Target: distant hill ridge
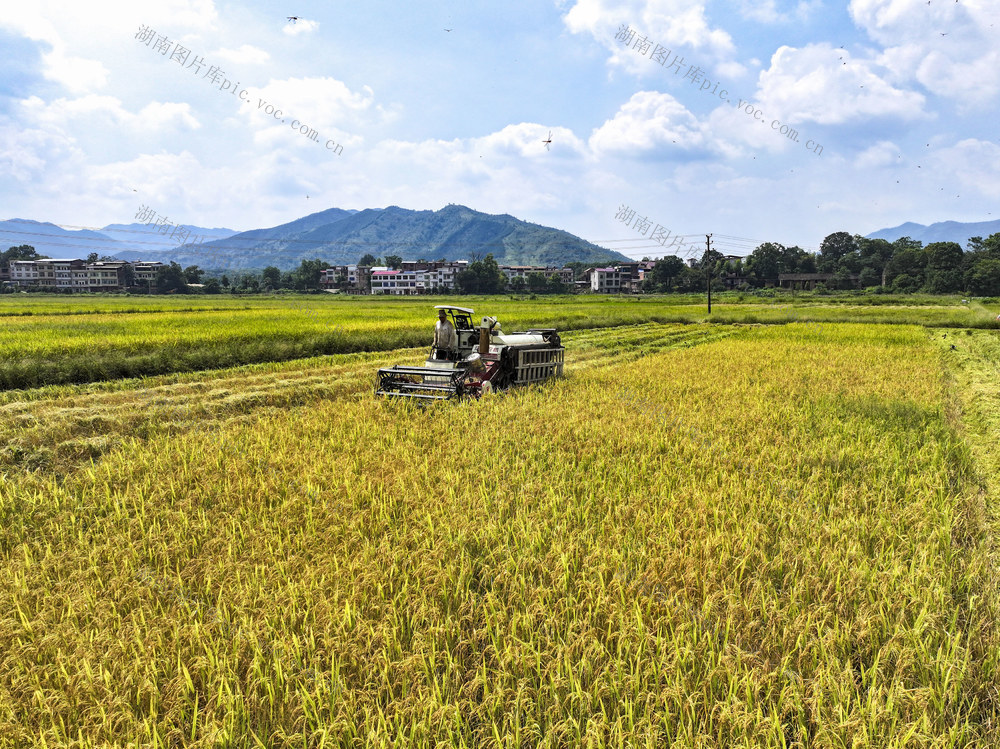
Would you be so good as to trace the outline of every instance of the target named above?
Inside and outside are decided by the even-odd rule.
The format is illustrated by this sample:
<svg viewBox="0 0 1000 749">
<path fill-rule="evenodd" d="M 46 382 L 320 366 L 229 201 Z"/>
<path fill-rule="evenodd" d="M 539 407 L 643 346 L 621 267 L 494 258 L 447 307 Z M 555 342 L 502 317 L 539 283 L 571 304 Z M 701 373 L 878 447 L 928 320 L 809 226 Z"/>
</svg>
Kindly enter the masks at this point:
<svg viewBox="0 0 1000 749">
<path fill-rule="evenodd" d="M 368 253 L 378 257 L 397 255 L 407 260 L 468 259 L 474 254 L 484 256 L 490 252 L 500 264 L 559 266 L 572 261 L 603 263 L 628 261 L 625 255 L 593 244 L 562 230 L 525 222 L 507 214 L 497 215 L 485 214 L 460 205 L 451 204 L 437 211 L 416 211 L 393 206 L 355 211 L 332 208 L 275 227 L 244 232 L 223 239 L 166 251 L 131 251 L 119 253 L 119 257 L 136 260 L 176 261 L 183 265 L 196 264 L 204 268 L 250 269 L 273 265 L 285 271 L 297 267 L 303 259 L 320 258 L 332 264 L 352 264 Z"/>
<path fill-rule="evenodd" d="M 907 236 L 925 245 L 936 242 L 955 242 L 959 244 L 965 249 L 969 238 L 977 236 L 985 238 L 1000 231 L 1000 219 L 992 221 L 964 223 L 953 221 L 938 222 L 927 226 L 918 223 L 908 222 L 894 228 L 882 229 L 867 235 L 868 238 L 879 238 L 891 241 Z"/>
<path fill-rule="evenodd" d="M 168 251 L 177 245 L 177 237 L 172 242 L 169 237 L 175 225 L 166 230 L 151 224 L 111 224 L 98 230 L 88 229 L 67 229 L 52 223 L 16 218 L 0 221 L 0 248 L 5 249 L 12 246 L 30 245 L 41 255 L 57 259 L 84 258 L 91 253 L 115 256 L 126 250 L 139 247 L 154 251 Z M 181 225 L 195 238 L 220 239 L 236 234 L 233 230 L 222 228 L 209 229 L 190 225 Z"/>
</svg>

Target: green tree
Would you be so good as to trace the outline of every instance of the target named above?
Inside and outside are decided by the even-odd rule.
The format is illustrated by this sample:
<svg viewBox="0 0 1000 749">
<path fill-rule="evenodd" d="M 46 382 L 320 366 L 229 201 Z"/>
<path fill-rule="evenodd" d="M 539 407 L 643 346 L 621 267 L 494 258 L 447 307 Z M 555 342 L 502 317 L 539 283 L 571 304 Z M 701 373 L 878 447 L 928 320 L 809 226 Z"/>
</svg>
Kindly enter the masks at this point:
<svg viewBox="0 0 1000 749">
<path fill-rule="evenodd" d="M 551 294 L 561 294 L 568 293 L 568 289 L 567 286 L 558 274 L 551 274 L 547 281 L 547 292 Z"/>
<path fill-rule="evenodd" d="M 520 293 L 524 291 L 526 287 L 526 282 L 524 277 L 520 276 L 516 276 L 510 280 L 510 288 L 512 292 Z"/>
<path fill-rule="evenodd" d="M 859 276 L 859 286 L 862 288 L 877 287 L 882 285 L 881 283 L 882 275 L 874 268 L 865 266 L 861 270 Z"/>
<path fill-rule="evenodd" d="M 546 280 L 543 274 L 539 272 L 530 272 L 527 277 L 527 288 L 532 293 L 546 293 L 547 289 L 547 285 Z"/>
<path fill-rule="evenodd" d="M 189 293 L 190 290 L 183 270 L 179 264 L 175 262 L 171 262 L 170 264 L 159 269 L 156 274 L 155 281 L 156 288 L 159 293 Z"/>
<path fill-rule="evenodd" d="M 893 245 L 885 239 L 873 239 L 857 236 L 855 240 L 859 249 L 858 253 L 860 260 L 860 273 L 863 287 L 882 285 L 882 277 L 886 266 L 891 259 L 894 251 Z M 873 277 L 878 279 L 873 281 Z"/>
<path fill-rule="evenodd" d="M 201 284 L 201 278 L 205 273 L 205 271 L 200 269 L 197 265 L 192 265 L 183 269 L 183 273 L 188 284 Z"/>
<path fill-rule="evenodd" d="M 667 255 L 657 260 L 649 276 L 649 278 L 655 290 L 664 291 L 670 291 L 672 288 L 676 279 L 681 276 L 686 266 L 680 258 L 674 255 Z"/>
<path fill-rule="evenodd" d="M 979 296 L 1000 296 L 1000 258 L 993 258 L 984 255 L 970 270 L 967 276 L 967 286 L 969 293 Z"/>
<path fill-rule="evenodd" d="M 22 260 L 31 260 L 44 259 L 47 257 L 37 253 L 34 247 L 26 244 L 18 246 L 10 246 L 7 251 L 0 252 L 0 267 L 8 267 L 10 262 Z"/>
<path fill-rule="evenodd" d="M 236 288 L 240 291 L 246 293 L 258 293 L 260 290 L 260 278 L 255 274 L 251 273 L 241 274 L 238 280 Z"/>
<path fill-rule="evenodd" d="M 457 274 L 456 282 L 462 294 L 494 294 L 502 292 L 506 284 L 506 278 L 491 252 L 485 258 L 476 260 L 470 263 L 468 268 Z"/>
<path fill-rule="evenodd" d="M 768 282 L 777 283 L 779 274 L 787 271 L 788 254 L 786 248 L 782 244 L 766 242 L 758 246 L 747 258 L 747 267 L 761 286 Z"/>
<path fill-rule="evenodd" d="M 378 260 L 375 256 L 370 253 L 367 253 L 359 259 L 358 264 L 360 266 L 370 267 L 378 265 Z"/>
<path fill-rule="evenodd" d="M 821 273 L 835 273 L 840 265 L 842 259 L 850 255 L 857 255 L 859 249 L 855 237 L 846 232 L 835 232 L 825 237 L 820 246 L 820 254 L 817 264 Z"/>
<path fill-rule="evenodd" d="M 399 270 L 401 268 L 403 260 L 401 256 L 395 255 L 387 255 L 385 258 L 385 265 L 391 269 L 395 270 Z"/>
<path fill-rule="evenodd" d="M 927 258 L 925 270 L 925 289 L 931 293 L 940 294 L 960 292 L 964 287 L 963 270 L 964 253 L 960 245 L 954 242 L 936 242 L 927 245 L 924 249 Z"/>
<path fill-rule="evenodd" d="M 119 276 L 122 284 L 125 288 L 129 288 L 135 285 L 135 268 L 131 263 L 127 263 L 122 266 L 119 272 Z"/>
<path fill-rule="evenodd" d="M 218 280 L 214 278 L 210 278 L 205 281 L 204 288 L 204 292 L 207 294 L 219 294 L 221 290 L 220 284 Z"/>
<path fill-rule="evenodd" d="M 262 272 L 262 279 L 264 284 L 272 289 L 277 289 L 281 288 L 281 273 L 280 269 L 274 266 L 266 266 Z"/>
<path fill-rule="evenodd" d="M 887 264 L 885 273 L 886 283 L 890 285 L 894 291 L 911 292 L 920 289 L 924 284 L 924 271 L 927 257 L 917 242 L 918 247 L 913 247 L 901 245 L 902 249 L 897 249 L 889 263 Z"/>
<path fill-rule="evenodd" d="M 322 271 L 329 267 L 329 262 L 319 259 L 303 260 L 298 268 L 292 272 L 293 282 L 294 288 L 300 290 L 315 289 L 319 289 L 322 275 Z"/>
</svg>

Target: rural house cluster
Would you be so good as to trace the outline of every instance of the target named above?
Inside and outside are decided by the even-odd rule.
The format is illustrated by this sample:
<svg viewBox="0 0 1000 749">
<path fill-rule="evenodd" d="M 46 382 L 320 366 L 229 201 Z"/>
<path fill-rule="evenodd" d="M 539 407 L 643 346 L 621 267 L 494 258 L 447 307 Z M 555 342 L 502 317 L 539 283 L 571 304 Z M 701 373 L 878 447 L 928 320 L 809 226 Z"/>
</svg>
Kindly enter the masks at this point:
<svg viewBox="0 0 1000 749">
<path fill-rule="evenodd" d="M 112 292 L 132 289 L 147 290 L 155 286 L 157 272 L 168 266 L 156 261 L 90 261 L 79 259 L 38 259 L 10 261 L 9 267 L 0 266 L 0 286 L 24 289 L 32 288 L 71 292 Z M 469 260 L 452 261 L 403 261 L 397 270 L 385 266 L 335 265 L 322 271 L 320 283 L 324 290 L 360 295 L 410 295 L 453 292 L 457 290 L 457 275 L 468 268 Z M 516 266 L 500 265 L 509 284 L 519 277 L 526 282 L 532 274 L 538 274 L 544 278 L 557 277 L 569 288 L 579 292 L 612 293 L 639 293 L 645 275 L 655 264 L 651 261 L 638 261 L 607 267 L 587 268 L 577 280 L 572 267 Z"/>
</svg>

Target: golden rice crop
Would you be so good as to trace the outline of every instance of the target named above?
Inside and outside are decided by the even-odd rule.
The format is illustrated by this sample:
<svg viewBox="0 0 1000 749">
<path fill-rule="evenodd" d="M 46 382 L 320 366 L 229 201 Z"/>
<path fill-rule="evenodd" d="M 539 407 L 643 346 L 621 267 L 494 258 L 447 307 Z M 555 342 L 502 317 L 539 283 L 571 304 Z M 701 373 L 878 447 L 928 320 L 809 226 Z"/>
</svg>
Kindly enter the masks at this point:
<svg viewBox="0 0 1000 749">
<path fill-rule="evenodd" d="M 0 294 L 3 332 L 0 336 L 0 389 L 28 388 L 230 367 L 242 364 L 299 359 L 312 356 L 425 345 L 434 320 L 433 305 L 450 299 L 423 297 L 340 297 L 328 295 L 270 296 L 228 299 L 221 296 L 172 299 L 161 297 L 53 297 Z M 707 315 L 702 299 L 682 294 L 663 297 L 612 297 L 605 294 L 513 300 L 500 297 L 460 297 L 462 304 L 499 317 L 506 331 L 529 326 L 555 327 L 562 331 L 652 322 L 783 323 L 800 321 L 836 322 L 905 323 L 957 327 L 1000 327 L 993 314 L 977 303 L 962 306 L 957 298 L 939 298 L 917 309 L 907 297 L 879 299 L 872 297 L 818 298 L 780 302 L 728 295 Z"/>
<path fill-rule="evenodd" d="M 155 746 L 996 746 L 998 741 L 996 590 L 973 463 L 953 424 L 938 352 L 916 326 L 790 325 L 778 328 L 654 328 L 579 334 L 567 378 L 544 387 L 426 410 L 373 400 L 361 374 L 351 397 L 339 392 L 276 413 L 246 408 L 244 421 L 140 437 L 124 429 L 120 446 L 66 477 L 14 471 L 1 486 L 0 732 L 9 746 L 140 744 Z M 56 405 L 35 401 L 40 425 Z M 234 375 L 225 385 L 238 397 L 241 383 Z M 364 361 L 355 370 L 370 376 L 375 363 Z"/>
</svg>

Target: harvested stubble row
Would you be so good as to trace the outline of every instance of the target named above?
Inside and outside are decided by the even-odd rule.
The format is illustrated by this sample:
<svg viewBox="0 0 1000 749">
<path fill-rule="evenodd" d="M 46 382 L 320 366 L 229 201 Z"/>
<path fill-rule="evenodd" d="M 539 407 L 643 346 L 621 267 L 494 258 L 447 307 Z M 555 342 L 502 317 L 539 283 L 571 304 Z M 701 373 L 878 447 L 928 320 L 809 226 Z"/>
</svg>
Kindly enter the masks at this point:
<svg viewBox="0 0 1000 749">
<path fill-rule="evenodd" d="M 369 396 L 375 369 L 401 361 L 422 363 L 427 348 L 386 352 L 337 355 L 293 362 L 252 365 L 228 370 L 162 376 L 138 380 L 0 393 L 0 433 L 6 436 L 0 448 L 0 468 L 65 471 L 82 461 L 94 459 L 119 446 L 128 437 L 149 437 L 163 432 L 178 433 L 195 428 L 215 428 L 220 424 L 275 410 L 311 404 L 321 399 Z M 693 345 L 732 335 L 735 329 L 728 326 L 649 324 L 566 333 L 568 364 L 577 370 L 637 358 L 652 352 Z"/>
<path fill-rule="evenodd" d="M 64 482 L 28 475 L 0 487 L 0 507 L 6 522 L 0 603 L 0 731 L 10 742 L 89 745 L 132 740 L 158 745 L 369 746 L 997 746 L 997 600 L 990 594 L 968 458 L 947 424 L 936 352 L 919 328 L 830 325 L 820 335 L 790 325 L 590 369 L 539 389 L 425 410 L 364 398 L 331 402 L 206 434 L 161 435 L 122 449 Z M 676 413 L 670 422 L 626 399 L 625 384 Z"/>
<path fill-rule="evenodd" d="M 162 296 L 94 299 L 17 295 L 0 295 L 0 390 L 195 371 L 322 355 L 426 345 L 435 303 L 456 301 L 452 298 L 410 297 L 333 297 L 329 295 L 170 299 Z M 714 322 L 718 323 L 859 322 L 957 327 L 1000 327 L 994 315 L 977 303 L 962 306 L 957 298 L 934 298 L 918 309 L 911 297 L 849 297 L 842 299 L 816 298 L 790 304 L 726 295 L 707 317 L 701 298 L 687 295 L 630 298 L 595 294 L 515 300 L 493 297 L 460 297 L 460 304 L 500 318 L 508 332 L 524 326 L 556 328 L 563 331 L 653 322 Z"/>
</svg>

